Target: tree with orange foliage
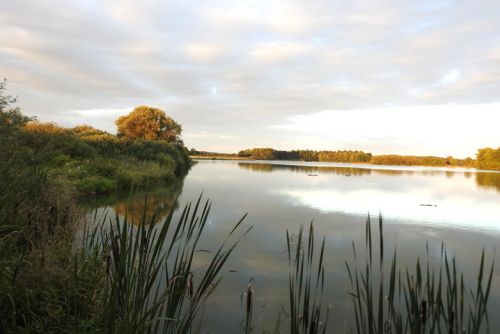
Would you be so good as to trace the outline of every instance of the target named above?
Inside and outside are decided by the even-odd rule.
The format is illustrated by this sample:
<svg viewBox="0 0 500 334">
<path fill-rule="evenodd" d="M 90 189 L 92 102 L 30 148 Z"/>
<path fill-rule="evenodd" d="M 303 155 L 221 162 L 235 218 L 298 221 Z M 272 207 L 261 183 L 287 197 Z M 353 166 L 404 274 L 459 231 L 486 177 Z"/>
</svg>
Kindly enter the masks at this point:
<svg viewBox="0 0 500 334">
<path fill-rule="evenodd" d="M 171 118 L 166 115 L 165 112 L 157 108 L 146 106 L 140 106 L 135 108 L 132 112 L 125 116 L 119 117 L 115 122 L 118 128 L 118 135 L 133 139 L 154 140 L 165 140 L 169 142 L 179 141 L 182 130 L 181 125 L 177 123 Z"/>
</svg>

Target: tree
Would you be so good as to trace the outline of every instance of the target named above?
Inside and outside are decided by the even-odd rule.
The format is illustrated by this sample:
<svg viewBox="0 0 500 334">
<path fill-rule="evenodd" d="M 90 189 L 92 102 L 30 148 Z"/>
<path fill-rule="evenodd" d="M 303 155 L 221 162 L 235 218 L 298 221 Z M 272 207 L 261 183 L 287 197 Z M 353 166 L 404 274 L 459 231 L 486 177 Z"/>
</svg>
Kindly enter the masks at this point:
<svg viewBox="0 0 500 334">
<path fill-rule="evenodd" d="M 132 112 L 125 116 L 119 117 L 115 122 L 118 128 L 118 135 L 132 139 L 155 140 L 165 140 L 169 142 L 179 141 L 182 130 L 181 125 L 177 123 L 171 118 L 166 115 L 165 112 L 157 108 L 146 106 L 140 106 L 135 108 Z"/>
<path fill-rule="evenodd" d="M 495 170 L 500 170 L 500 146 L 496 149 L 488 147 L 486 148 L 478 149 L 477 158 L 478 167 L 482 169 Z"/>
<path fill-rule="evenodd" d="M 18 107 L 12 106 L 18 101 L 15 97 L 6 94 L 6 79 L 0 82 L 0 131 L 4 132 L 10 129 L 17 129 L 25 125 L 29 121 L 34 119 L 23 115 Z"/>
</svg>

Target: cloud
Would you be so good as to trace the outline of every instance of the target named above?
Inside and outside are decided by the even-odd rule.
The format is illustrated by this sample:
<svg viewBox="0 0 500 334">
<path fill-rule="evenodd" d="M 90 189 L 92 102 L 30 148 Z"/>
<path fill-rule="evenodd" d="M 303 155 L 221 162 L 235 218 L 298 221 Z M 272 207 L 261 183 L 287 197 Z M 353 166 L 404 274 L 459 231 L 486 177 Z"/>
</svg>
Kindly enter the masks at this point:
<svg viewBox="0 0 500 334">
<path fill-rule="evenodd" d="M 271 1 L 239 1 L 215 0 L 208 3 L 194 0 L 136 1 L 12 1 L 3 3 L 0 19 L 4 24 L 0 34 L 0 74 L 9 80 L 8 90 L 18 96 L 23 111 L 44 120 L 71 123 L 83 121 L 113 130 L 114 112 L 97 113 L 87 119 L 73 110 L 120 110 L 126 107 L 145 104 L 159 107 L 183 124 L 186 133 L 208 133 L 207 137 L 185 136 L 186 145 L 209 150 L 222 147 L 234 149 L 260 145 L 293 148 L 292 146 L 332 147 L 331 137 L 308 132 L 278 131 L 269 124 L 285 125 L 298 117 L 315 117 L 320 110 L 334 111 L 339 119 L 350 119 L 351 110 L 382 110 L 386 108 L 413 108 L 415 118 L 430 106 L 479 106 L 499 102 L 500 80 L 500 3 L 493 0 L 481 0 L 477 3 L 442 1 L 404 2 L 392 0 L 343 2 L 321 1 L 309 2 L 289 0 Z M 385 127 L 386 137 L 372 141 L 353 126 L 348 135 L 336 137 L 334 142 L 345 147 L 364 145 L 371 150 L 377 145 L 398 152 L 433 151 L 436 145 L 390 140 L 402 136 L 396 129 Z M 498 145 L 498 139 L 492 133 L 484 131 L 473 135 L 490 146 Z M 446 141 L 443 151 L 470 153 L 469 147 Z M 453 127 L 442 126 L 443 134 L 453 134 Z M 491 113 L 489 123 L 499 122 L 499 116 Z M 369 116 L 365 121 L 351 120 L 356 124 L 372 122 Z M 236 137 L 230 140 L 219 137 L 220 133 Z"/>
<path fill-rule="evenodd" d="M 431 154 L 443 156 L 452 155 L 460 157 L 473 156 L 479 147 L 484 147 L 497 140 L 496 123 L 485 124 L 484 119 L 496 119 L 500 107 L 500 103 L 492 104 L 468 105 L 432 105 L 413 107 L 391 107 L 348 110 L 328 110 L 310 114 L 293 116 L 288 124 L 274 125 L 273 129 L 294 133 L 297 138 L 314 135 L 322 139 L 315 145 L 321 145 L 323 149 L 361 149 L 377 153 L 389 153 L 396 151 L 403 150 L 410 154 L 422 155 Z"/>
<path fill-rule="evenodd" d="M 256 44 L 251 52 L 251 56 L 257 60 L 265 63 L 269 63 L 282 62 L 288 59 L 299 56 L 303 53 L 307 51 L 308 47 L 303 43 L 280 41 L 278 42 L 267 42 Z"/>
<path fill-rule="evenodd" d="M 300 2 L 294 1 L 242 1 L 236 2 L 218 1 L 219 6 L 215 5 L 211 2 L 209 6 L 204 7 L 199 11 L 199 15 L 209 23 L 237 30 L 258 29 L 264 29 L 275 32 L 282 33 L 291 33 L 293 34 L 306 32 L 319 25 L 321 18 L 313 13 Z"/>
<path fill-rule="evenodd" d="M 452 70 L 442 77 L 441 82 L 443 84 L 451 84 L 455 82 L 460 79 L 461 75 L 461 72 L 458 70 Z"/>
<path fill-rule="evenodd" d="M 197 43 L 195 44 L 191 44 L 186 46 L 185 50 L 187 55 L 192 59 L 196 61 L 203 62 L 212 62 L 216 60 L 221 56 L 222 52 L 221 48 L 220 48 L 213 44 L 201 43 Z"/>
</svg>

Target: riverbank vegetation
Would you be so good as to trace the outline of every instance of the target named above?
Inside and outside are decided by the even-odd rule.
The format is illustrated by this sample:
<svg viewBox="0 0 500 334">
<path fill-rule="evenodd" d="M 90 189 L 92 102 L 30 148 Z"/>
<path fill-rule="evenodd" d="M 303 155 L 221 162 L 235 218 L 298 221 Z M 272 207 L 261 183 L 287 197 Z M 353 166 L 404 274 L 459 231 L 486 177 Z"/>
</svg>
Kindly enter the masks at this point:
<svg viewBox="0 0 500 334">
<path fill-rule="evenodd" d="M 130 189 L 132 186 L 143 187 L 150 185 L 164 185 L 185 174 L 189 167 L 190 163 L 183 147 L 175 144 L 161 141 L 135 140 L 113 136 L 109 134 L 91 135 L 81 131 L 81 126 L 74 129 L 67 129 L 59 128 L 57 132 L 50 132 L 57 125 L 30 121 L 26 126 L 20 129 L 18 145 L 22 147 L 30 158 L 29 164 L 45 167 L 52 178 L 73 187 L 78 193 L 91 194 L 111 193 Z M 89 129 L 85 126 L 90 133 L 98 132 L 94 129 Z"/>
<path fill-rule="evenodd" d="M 187 151 L 179 137 L 181 129 L 179 125 L 166 116 L 158 117 L 160 110 L 143 106 L 137 108 L 128 116 L 124 116 L 117 120 L 120 129 L 117 136 L 86 125 L 77 126 L 73 128 L 65 128 L 53 123 L 43 123 L 22 114 L 20 110 L 12 105 L 16 100 L 6 94 L 2 99 L 0 142 L 2 146 L 0 157 L 4 164 L 18 164 L 24 169 L 34 168 L 43 169 L 47 174 L 49 179 L 80 194 L 92 194 L 111 193 L 138 187 L 165 185 L 186 174 L 190 166 L 190 161 Z M 135 132 L 131 130 L 133 122 L 125 122 L 131 118 L 136 119 L 138 114 L 143 116 L 142 121 L 147 123 L 149 118 L 151 122 Z M 2 87 L 2 93 L 6 90 Z"/>
</svg>

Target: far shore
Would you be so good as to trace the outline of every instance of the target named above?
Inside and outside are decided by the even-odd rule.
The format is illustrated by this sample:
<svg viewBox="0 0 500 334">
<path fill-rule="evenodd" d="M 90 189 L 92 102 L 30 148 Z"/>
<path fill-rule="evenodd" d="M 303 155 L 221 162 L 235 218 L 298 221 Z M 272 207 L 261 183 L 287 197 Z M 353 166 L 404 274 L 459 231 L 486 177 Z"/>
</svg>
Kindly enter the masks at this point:
<svg viewBox="0 0 500 334">
<path fill-rule="evenodd" d="M 497 173 L 500 171 L 492 170 L 488 170 L 469 167 L 465 167 L 453 165 L 440 165 L 442 166 L 434 165 L 389 165 L 375 164 L 364 162 L 339 162 L 317 161 L 289 160 L 260 160 L 252 159 L 248 157 L 242 157 L 227 155 L 229 156 L 219 155 L 190 155 L 189 157 L 194 160 L 225 160 L 240 161 L 260 163 L 287 162 L 291 164 L 295 162 L 315 163 L 336 164 L 341 164 L 356 165 L 360 168 L 372 168 L 376 169 L 384 166 L 397 168 L 398 167 L 412 167 L 443 168 L 460 170 L 464 171 L 485 172 L 490 172 Z"/>
<path fill-rule="evenodd" d="M 242 157 L 227 155 L 229 156 L 219 155 L 191 155 L 189 156 L 191 159 L 208 160 L 254 160 L 247 157 Z"/>
</svg>

